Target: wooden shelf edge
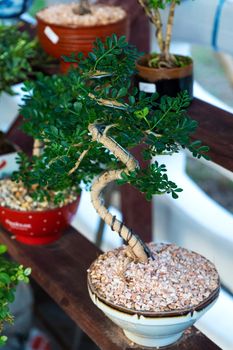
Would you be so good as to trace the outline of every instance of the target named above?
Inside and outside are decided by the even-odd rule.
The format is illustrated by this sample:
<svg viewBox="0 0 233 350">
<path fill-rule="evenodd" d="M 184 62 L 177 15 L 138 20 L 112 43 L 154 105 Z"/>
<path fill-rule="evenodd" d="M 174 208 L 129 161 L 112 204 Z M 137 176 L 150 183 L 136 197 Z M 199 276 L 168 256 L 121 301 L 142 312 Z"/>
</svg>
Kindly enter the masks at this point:
<svg viewBox="0 0 233 350">
<path fill-rule="evenodd" d="M 145 348 L 131 344 L 123 334 L 119 327 L 115 326 L 103 313 L 94 306 L 89 297 L 87 289 L 86 271 L 94 259 L 99 255 L 100 251 L 90 242 L 74 229 L 71 226 L 60 240 L 52 244 L 45 246 L 30 246 L 24 245 L 12 239 L 10 235 L 0 228 L 0 242 L 7 245 L 9 253 L 12 257 L 16 261 L 32 268 L 32 276 L 35 280 L 90 338 L 103 350 L 128 350 L 130 349 L 141 350 Z M 188 350 L 205 349 L 217 350 L 220 349 L 201 333 L 192 327 L 185 335 L 180 342 L 169 348 L 170 349 Z"/>
</svg>

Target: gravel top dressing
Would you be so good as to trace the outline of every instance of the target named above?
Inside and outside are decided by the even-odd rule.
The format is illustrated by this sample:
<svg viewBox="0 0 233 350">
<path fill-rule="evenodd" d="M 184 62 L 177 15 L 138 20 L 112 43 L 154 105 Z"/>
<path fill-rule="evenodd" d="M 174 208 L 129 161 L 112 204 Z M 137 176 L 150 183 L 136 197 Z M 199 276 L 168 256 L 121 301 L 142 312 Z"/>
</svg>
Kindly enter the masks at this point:
<svg viewBox="0 0 233 350">
<path fill-rule="evenodd" d="M 69 4 L 59 4 L 51 6 L 42 10 L 37 13 L 38 18 L 47 22 L 51 24 L 72 27 L 95 26 L 100 25 L 104 25 L 116 22 L 123 19 L 126 15 L 125 11 L 121 8 L 116 6 L 94 5 L 91 6 L 92 14 L 78 15 L 73 12 L 75 6 L 77 9 L 77 3 L 71 3 Z"/>
<path fill-rule="evenodd" d="M 202 256 L 186 249 L 178 247 L 173 244 L 158 244 L 150 243 L 149 246 L 154 254 L 155 260 L 149 259 L 147 264 L 135 262 L 126 255 L 126 247 L 119 248 L 101 255 L 98 258 L 92 265 L 89 271 L 90 280 L 94 291 L 108 302 L 112 303 L 115 305 L 138 311 L 149 311 L 153 312 L 174 311 L 195 307 L 209 297 L 212 292 L 218 288 L 219 282 L 218 274 L 213 264 Z"/>
<path fill-rule="evenodd" d="M 9 179 L 5 179 L 0 181 L 0 206 L 22 211 L 40 211 L 62 207 L 72 202 L 77 199 L 77 195 L 74 190 L 70 190 L 70 192 L 64 192 L 65 197 L 65 201 L 55 205 L 54 200 L 55 193 L 51 193 L 51 201 L 46 200 L 42 201 L 35 201 L 30 195 L 27 190 L 22 184 L 14 182 Z"/>
</svg>

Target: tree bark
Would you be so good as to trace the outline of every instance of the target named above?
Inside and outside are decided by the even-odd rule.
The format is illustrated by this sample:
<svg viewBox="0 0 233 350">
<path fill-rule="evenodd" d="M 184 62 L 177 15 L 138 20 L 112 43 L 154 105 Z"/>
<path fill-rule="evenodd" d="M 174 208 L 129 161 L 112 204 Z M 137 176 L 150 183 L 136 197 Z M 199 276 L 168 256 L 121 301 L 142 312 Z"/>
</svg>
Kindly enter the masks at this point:
<svg viewBox="0 0 233 350">
<path fill-rule="evenodd" d="M 162 28 L 162 23 L 160 13 L 158 9 L 152 10 L 150 10 L 144 0 L 138 0 L 138 2 L 142 7 L 143 8 L 146 15 L 149 19 L 154 25 L 156 30 L 156 37 L 158 45 L 162 54 L 163 54 L 164 50 L 164 42 Z"/>
<path fill-rule="evenodd" d="M 145 262 L 148 260 L 148 256 L 152 258 L 152 254 L 149 249 L 141 239 L 138 235 L 137 235 L 122 222 L 112 215 L 108 210 L 103 204 L 101 193 L 106 186 L 113 181 L 121 179 L 122 173 L 136 170 L 139 166 L 138 163 L 133 156 L 119 145 L 111 138 L 107 136 L 107 132 L 111 126 L 105 128 L 104 132 L 100 132 L 100 127 L 94 124 L 90 124 L 88 128 L 92 136 L 93 141 L 97 141 L 104 145 L 107 149 L 111 151 L 122 163 L 126 165 L 126 169 L 114 170 L 106 171 L 95 180 L 92 186 L 91 195 L 92 203 L 97 212 L 100 216 L 105 222 L 107 224 L 122 237 L 129 246 L 131 252 L 131 256 L 137 259 L 141 262 Z"/>
<path fill-rule="evenodd" d="M 169 61 L 170 57 L 170 47 L 172 32 L 174 20 L 175 9 L 176 3 L 177 2 L 173 1 L 172 2 L 170 6 L 170 9 L 168 18 L 166 34 L 165 43 L 164 52 L 165 60 L 168 61 Z"/>
</svg>

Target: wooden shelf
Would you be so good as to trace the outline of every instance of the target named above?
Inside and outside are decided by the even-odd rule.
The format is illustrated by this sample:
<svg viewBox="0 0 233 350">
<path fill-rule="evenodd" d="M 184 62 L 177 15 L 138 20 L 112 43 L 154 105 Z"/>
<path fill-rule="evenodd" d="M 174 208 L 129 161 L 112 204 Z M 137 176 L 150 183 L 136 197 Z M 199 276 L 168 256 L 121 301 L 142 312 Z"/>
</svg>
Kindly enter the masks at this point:
<svg viewBox="0 0 233 350">
<path fill-rule="evenodd" d="M 86 272 L 92 261 L 94 261 L 100 252 L 97 248 L 79 233 L 71 227 L 69 229 L 59 241 L 50 245 L 37 247 L 29 246 L 24 245 L 12 239 L 10 235 L 0 228 L 0 242 L 7 245 L 9 253 L 16 261 L 32 268 L 32 276 L 35 280 L 53 299 L 97 345 L 102 350 L 126 350 L 133 349 L 141 350 L 145 348 L 131 344 L 123 334 L 119 327 L 115 326 L 101 311 L 96 308 L 90 299 L 88 294 L 87 287 Z M 208 350 L 215 350 L 220 349 L 201 333 L 193 327 L 186 333 L 181 341 L 173 346 L 168 348 L 172 350 L 195 350 L 199 349 Z"/>
<path fill-rule="evenodd" d="M 64 236 L 57 242 L 51 245 L 40 247 L 25 246 L 11 239 L 10 235 L 0 228 L 0 242 L 7 245 L 10 254 L 16 261 L 32 268 L 32 276 L 35 280 L 79 326 L 102 350 L 127 350 L 131 349 L 140 350 L 144 348 L 132 344 L 126 339 L 121 330 L 102 314 L 92 303 L 88 295 L 86 277 L 86 271 L 100 252 L 97 248 L 79 233 L 70 227 Z M 199 127 L 193 138 L 202 140 L 203 143 L 210 146 L 210 154 L 213 161 L 229 170 L 233 170 L 233 115 L 228 113 L 195 98 L 189 109 L 189 115 L 199 122 Z M 193 327 L 185 333 L 181 341 L 168 349 L 175 350 L 215 350 L 220 349 L 201 333 Z M 146 207 L 143 199 L 137 200 L 137 195 L 133 193 L 131 197 L 127 196 L 127 203 L 123 206 L 125 222 L 132 221 L 132 211 L 130 203 L 138 203 L 142 215 L 136 216 L 136 229 L 145 226 L 151 218 L 150 208 Z M 31 141 L 16 128 L 20 123 L 19 119 L 9 133 L 10 140 L 16 141 L 20 140 L 20 145 L 27 151 L 30 147 Z"/>
<path fill-rule="evenodd" d="M 188 114 L 194 119 L 198 121 L 199 125 L 198 129 L 193 138 L 196 139 L 200 139 L 202 142 L 210 147 L 210 152 L 211 160 L 216 163 L 233 172 L 233 114 L 222 110 L 207 103 L 197 99 L 195 99 L 189 108 Z"/>
</svg>

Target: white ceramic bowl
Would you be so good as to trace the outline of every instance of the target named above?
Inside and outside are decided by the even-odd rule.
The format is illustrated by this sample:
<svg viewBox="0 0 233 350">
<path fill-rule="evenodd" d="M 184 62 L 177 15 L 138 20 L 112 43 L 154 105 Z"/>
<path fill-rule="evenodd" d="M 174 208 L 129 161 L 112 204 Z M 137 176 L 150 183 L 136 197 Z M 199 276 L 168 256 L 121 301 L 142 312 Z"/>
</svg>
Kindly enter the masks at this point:
<svg viewBox="0 0 233 350">
<path fill-rule="evenodd" d="M 191 326 L 207 311 L 214 305 L 219 293 L 219 289 L 217 289 L 207 301 L 200 307 L 199 305 L 195 310 L 186 312 L 184 315 L 176 315 L 171 312 L 158 316 L 147 316 L 137 313 L 127 313 L 121 310 L 118 310 L 102 301 L 94 294 L 89 285 L 88 287 L 89 293 L 92 300 L 95 305 L 104 312 L 106 316 L 112 320 L 115 324 L 122 328 L 125 336 L 135 343 L 143 346 L 152 347 L 159 347 L 166 346 L 175 342 L 181 337 L 185 329 Z"/>
</svg>

